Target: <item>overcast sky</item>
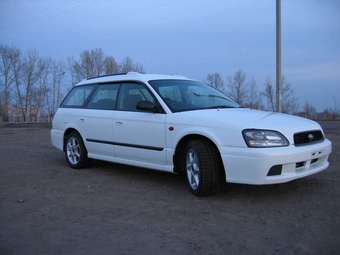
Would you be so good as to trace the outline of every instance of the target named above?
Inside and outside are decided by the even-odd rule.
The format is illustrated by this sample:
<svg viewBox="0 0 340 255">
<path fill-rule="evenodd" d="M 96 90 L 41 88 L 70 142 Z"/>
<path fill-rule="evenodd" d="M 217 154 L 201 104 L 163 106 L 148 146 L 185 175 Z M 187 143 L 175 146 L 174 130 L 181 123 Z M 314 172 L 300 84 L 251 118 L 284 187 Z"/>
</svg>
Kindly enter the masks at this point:
<svg viewBox="0 0 340 255">
<path fill-rule="evenodd" d="M 24 52 L 30 49 L 36 49 L 41 56 L 49 56 L 57 60 L 65 60 L 72 55 L 77 59 L 82 51 L 101 47 L 107 55 L 111 55 L 119 62 L 126 56 L 143 65 L 147 73 L 180 74 L 199 80 L 205 80 L 208 74 L 216 72 L 220 73 L 224 79 L 241 69 L 247 74 L 247 80 L 255 78 L 260 90 L 264 89 L 264 83 L 267 77 L 271 78 L 275 85 L 276 72 L 276 0 L 119 0 L 61 0 L 57 1 L 47 0 L 0 0 L 0 44 L 17 47 Z M 282 0 L 281 6 L 282 18 L 282 72 L 292 87 L 301 107 L 307 101 L 321 111 L 333 105 L 333 96 L 340 104 L 340 0 Z"/>
</svg>

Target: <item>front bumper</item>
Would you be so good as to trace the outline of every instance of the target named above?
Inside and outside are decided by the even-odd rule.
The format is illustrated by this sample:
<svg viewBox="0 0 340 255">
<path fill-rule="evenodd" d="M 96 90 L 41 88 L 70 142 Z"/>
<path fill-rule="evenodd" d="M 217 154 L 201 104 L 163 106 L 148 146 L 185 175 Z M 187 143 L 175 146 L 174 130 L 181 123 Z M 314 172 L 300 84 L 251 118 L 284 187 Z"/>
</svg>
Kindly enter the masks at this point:
<svg viewBox="0 0 340 255">
<path fill-rule="evenodd" d="M 269 148 L 247 148 L 221 147 L 220 150 L 226 175 L 226 181 L 232 183 L 253 184 L 258 185 L 283 183 L 314 174 L 326 169 L 329 166 L 328 157 L 332 149 L 331 142 L 326 139 L 323 142 L 311 145 L 295 147 L 296 146 L 291 145 L 287 147 Z M 272 168 L 279 168 L 280 170 L 269 173 Z"/>
</svg>

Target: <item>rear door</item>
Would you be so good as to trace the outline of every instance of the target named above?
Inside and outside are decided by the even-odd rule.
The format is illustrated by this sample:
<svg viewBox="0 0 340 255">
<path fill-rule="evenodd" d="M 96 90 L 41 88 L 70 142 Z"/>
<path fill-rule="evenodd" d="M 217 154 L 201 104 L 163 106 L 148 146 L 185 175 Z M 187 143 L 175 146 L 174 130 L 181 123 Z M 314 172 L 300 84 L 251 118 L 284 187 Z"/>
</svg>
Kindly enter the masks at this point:
<svg viewBox="0 0 340 255">
<path fill-rule="evenodd" d="M 113 127 L 114 109 L 116 104 L 116 100 L 119 87 L 119 84 L 103 84 L 98 86 L 96 90 L 88 102 L 86 108 L 82 109 L 81 110 L 78 115 L 78 119 L 80 128 L 88 153 L 103 157 L 114 157 L 113 134 Z"/>
</svg>

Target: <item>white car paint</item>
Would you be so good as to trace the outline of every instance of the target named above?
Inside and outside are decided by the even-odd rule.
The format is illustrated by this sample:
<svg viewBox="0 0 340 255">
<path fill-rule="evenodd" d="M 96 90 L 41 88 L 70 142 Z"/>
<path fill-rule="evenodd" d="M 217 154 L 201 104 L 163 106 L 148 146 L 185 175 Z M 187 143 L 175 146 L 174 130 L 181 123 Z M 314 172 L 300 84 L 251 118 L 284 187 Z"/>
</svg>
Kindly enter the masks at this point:
<svg viewBox="0 0 340 255">
<path fill-rule="evenodd" d="M 250 184 L 272 184 L 286 182 L 320 172 L 328 167 L 328 157 L 331 152 L 331 142 L 326 139 L 320 142 L 304 146 L 295 146 L 293 137 L 295 133 L 306 131 L 319 130 L 323 131 L 319 124 L 313 121 L 298 117 L 285 114 L 261 111 L 244 108 L 224 109 L 211 109 L 177 112 L 173 113 L 149 84 L 148 80 L 175 79 L 190 80 L 184 77 L 156 75 L 143 75 L 132 73 L 123 78 L 131 81 L 143 82 L 153 92 L 165 111 L 163 114 L 147 112 L 132 112 L 109 110 L 99 110 L 59 108 L 53 121 L 53 128 L 51 132 L 51 139 L 53 146 L 63 151 L 65 131 L 70 128 L 78 131 L 81 135 L 88 151 L 88 157 L 103 160 L 170 172 L 174 171 L 173 157 L 180 140 L 187 135 L 199 135 L 210 139 L 217 147 L 222 159 L 227 182 Z M 241 132 L 245 129 L 261 129 L 278 131 L 288 139 L 290 146 L 270 148 L 248 148 Z M 282 171 L 281 175 L 267 176 L 269 169 L 276 165 L 282 165 Z M 96 78 L 95 83 L 118 81 L 123 79 L 119 76 Z M 114 141 L 115 145 L 103 143 L 93 143 L 90 139 Z M 93 84 L 94 80 L 85 80 L 77 85 Z M 148 150 L 143 147 L 160 148 L 163 150 Z M 127 144 L 138 145 L 134 147 L 125 146 Z M 298 168 L 296 163 L 300 163 Z"/>
</svg>

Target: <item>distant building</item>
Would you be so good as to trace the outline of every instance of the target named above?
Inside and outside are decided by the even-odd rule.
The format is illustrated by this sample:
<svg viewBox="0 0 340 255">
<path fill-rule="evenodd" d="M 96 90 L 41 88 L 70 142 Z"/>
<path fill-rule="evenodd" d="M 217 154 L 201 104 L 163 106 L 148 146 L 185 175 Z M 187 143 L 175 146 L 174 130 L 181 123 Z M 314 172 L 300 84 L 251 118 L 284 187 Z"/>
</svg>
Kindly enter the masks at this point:
<svg viewBox="0 0 340 255">
<path fill-rule="evenodd" d="M 23 115 L 23 109 L 19 105 L 15 105 L 11 104 L 12 105 L 8 105 L 8 112 L 9 122 L 23 122 L 25 119 Z M 27 107 L 26 120 L 29 122 L 39 122 L 41 117 L 45 116 L 44 115 L 44 109 L 41 107 L 33 107 L 29 106 Z"/>
</svg>

